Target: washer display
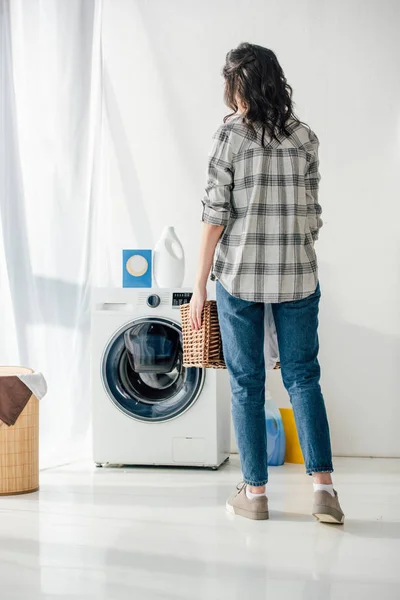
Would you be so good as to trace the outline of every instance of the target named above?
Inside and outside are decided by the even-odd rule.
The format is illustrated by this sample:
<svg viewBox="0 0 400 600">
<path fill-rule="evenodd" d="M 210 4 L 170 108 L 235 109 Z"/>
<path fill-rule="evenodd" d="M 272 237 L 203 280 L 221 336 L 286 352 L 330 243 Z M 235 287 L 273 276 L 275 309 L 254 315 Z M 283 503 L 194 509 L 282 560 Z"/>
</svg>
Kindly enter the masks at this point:
<svg viewBox="0 0 400 600">
<path fill-rule="evenodd" d="M 104 351 L 101 368 L 103 384 L 110 399 L 124 413 L 135 420 L 147 422 L 165 422 L 180 416 L 190 408 L 198 399 L 204 383 L 204 370 L 197 368 L 187 368 L 183 366 L 182 333 L 179 324 L 171 320 L 160 317 L 141 317 L 123 326 L 111 337 Z"/>
</svg>

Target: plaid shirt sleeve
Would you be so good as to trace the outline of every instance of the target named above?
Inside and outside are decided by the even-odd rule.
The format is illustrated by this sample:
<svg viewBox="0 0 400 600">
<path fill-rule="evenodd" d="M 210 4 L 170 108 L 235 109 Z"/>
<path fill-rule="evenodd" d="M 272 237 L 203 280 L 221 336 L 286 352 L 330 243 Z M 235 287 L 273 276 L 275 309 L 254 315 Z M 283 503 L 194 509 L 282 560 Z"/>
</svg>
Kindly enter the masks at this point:
<svg viewBox="0 0 400 600">
<path fill-rule="evenodd" d="M 206 189 L 206 194 L 202 201 L 203 206 L 202 221 L 209 224 L 226 226 L 229 219 L 231 204 L 231 196 L 233 184 L 232 150 L 228 132 L 225 126 L 221 126 L 213 136 L 214 142 L 209 156 L 208 171 L 208 181 Z"/>
<path fill-rule="evenodd" d="M 305 177 L 305 183 L 307 202 L 307 214 L 311 233 L 314 241 L 318 239 L 320 229 L 323 225 L 323 222 L 321 218 L 322 209 L 318 201 L 318 194 L 320 177 L 319 168 L 319 160 L 318 155 L 319 141 L 316 135 L 313 132 L 310 140 L 313 147 L 313 151 Z"/>
</svg>

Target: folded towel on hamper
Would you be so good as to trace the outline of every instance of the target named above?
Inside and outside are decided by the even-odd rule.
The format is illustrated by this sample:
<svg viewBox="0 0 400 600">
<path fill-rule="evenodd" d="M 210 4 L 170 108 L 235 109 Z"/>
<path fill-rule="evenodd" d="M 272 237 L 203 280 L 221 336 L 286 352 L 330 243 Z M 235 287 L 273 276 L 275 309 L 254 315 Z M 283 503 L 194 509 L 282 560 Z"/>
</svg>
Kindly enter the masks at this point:
<svg viewBox="0 0 400 600">
<path fill-rule="evenodd" d="M 26 374 L 3 376 L 0 377 L 0 421 L 9 426 L 14 425 L 33 393 L 39 400 L 47 393 L 47 385 L 44 376 L 40 373 L 33 373 L 31 374 Z"/>
</svg>

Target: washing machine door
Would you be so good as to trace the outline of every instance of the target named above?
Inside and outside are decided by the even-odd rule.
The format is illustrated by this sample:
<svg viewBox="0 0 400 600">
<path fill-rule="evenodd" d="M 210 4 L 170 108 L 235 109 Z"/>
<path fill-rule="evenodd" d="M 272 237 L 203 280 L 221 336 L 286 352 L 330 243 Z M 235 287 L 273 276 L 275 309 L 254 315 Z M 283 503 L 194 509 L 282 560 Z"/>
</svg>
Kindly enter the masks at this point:
<svg viewBox="0 0 400 600">
<path fill-rule="evenodd" d="M 164 422 L 180 416 L 190 408 L 198 398 L 204 382 L 204 369 L 183 367 L 182 333 L 180 325 L 168 319 L 159 317 L 143 317 L 135 320 L 119 329 L 108 342 L 102 357 L 102 377 L 105 388 L 112 402 L 129 417 L 146 422 Z"/>
</svg>

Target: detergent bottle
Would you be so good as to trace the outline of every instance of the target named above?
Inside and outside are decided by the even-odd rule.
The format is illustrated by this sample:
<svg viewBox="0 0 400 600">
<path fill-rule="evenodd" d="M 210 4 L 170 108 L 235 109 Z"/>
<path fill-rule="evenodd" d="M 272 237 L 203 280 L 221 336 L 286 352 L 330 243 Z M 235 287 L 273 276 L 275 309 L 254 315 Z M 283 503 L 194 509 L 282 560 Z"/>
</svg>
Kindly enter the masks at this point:
<svg viewBox="0 0 400 600">
<path fill-rule="evenodd" d="M 185 268 L 185 259 L 183 247 L 175 231 L 174 227 L 170 226 L 164 228 L 161 237 L 154 248 L 153 257 L 153 273 L 156 285 L 161 288 L 180 287 L 183 283 Z"/>
<path fill-rule="evenodd" d="M 266 403 L 265 407 L 267 438 L 267 443 L 268 465 L 273 466 L 278 466 L 284 463 L 286 447 L 285 433 L 280 411 L 273 400 L 269 391 L 266 391 Z"/>
</svg>

